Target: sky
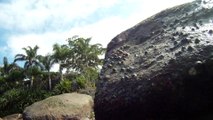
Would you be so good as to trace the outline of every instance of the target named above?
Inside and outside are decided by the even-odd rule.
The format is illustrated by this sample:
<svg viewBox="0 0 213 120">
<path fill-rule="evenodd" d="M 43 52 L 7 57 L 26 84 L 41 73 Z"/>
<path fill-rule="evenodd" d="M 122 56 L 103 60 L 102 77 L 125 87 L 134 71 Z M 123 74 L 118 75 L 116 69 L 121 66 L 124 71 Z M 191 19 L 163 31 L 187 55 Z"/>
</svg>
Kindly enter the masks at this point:
<svg viewBox="0 0 213 120">
<path fill-rule="evenodd" d="M 194 0 L 0 0 L 0 64 L 2 64 L 3 58 L 5 56 L 12 62 L 16 54 L 21 53 L 23 54 L 25 52 L 21 48 L 29 46 L 33 47 L 37 44 L 39 47 L 38 54 L 44 55 L 52 52 L 52 47 L 54 43 L 65 44 L 67 39 L 75 35 L 86 38 L 92 37 L 92 43 L 101 43 L 105 48 L 110 41 L 110 40 L 123 31 L 135 25 L 145 19 L 165 9 L 181 4 L 192 1 Z"/>
</svg>

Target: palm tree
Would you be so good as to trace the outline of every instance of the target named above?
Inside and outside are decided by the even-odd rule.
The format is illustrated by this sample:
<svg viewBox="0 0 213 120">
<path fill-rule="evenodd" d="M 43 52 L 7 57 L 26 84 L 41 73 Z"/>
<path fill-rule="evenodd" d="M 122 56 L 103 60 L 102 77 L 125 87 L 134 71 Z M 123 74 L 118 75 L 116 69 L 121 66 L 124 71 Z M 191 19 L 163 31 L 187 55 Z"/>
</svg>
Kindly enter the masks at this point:
<svg viewBox="0 0 213 120">
<path fill-rule="evenodd" d="M 50 70 L 54 64 L 54 60 L 52 56 L 49 54 L 45 55 L 47 56 L 39 56 L 38 58 L 40 62 L 41 62 L 44 67 L 44 69 L 48 72 L 48 76 L 49 90 L 53 89 L 52 88 L 52 83 L 50 74 Z"/>
<path fill-rule="evenodd" d="M 72 51 L 73 59 L 70 59 L 70 67 L 80 72 L 89 67 L 98 68 L 98 66 L 102 64 L 103 59 L 100 59 L 99 56 L 103 54 L 105 52 L 105 48 L 103 48 L 101 44 L 90 44 L 91 38 L 83 39 L 85 38 L 72 37 L 74 38 L 68 39 L 68 44 L 69 46 Z"/>
<path fill-rule="evenodd" d="M 53 57 L 56 63 L 60 64 L 59 65 L 60 80 L 63 80 L 63 72 L 62 74 L 63 68 L 67 67 L 66 66 L 66 61 L 68 57 L 69 52 L 69 48 L 65 45 L 54 44 L 53 46 L 53 50 L 54 54 L 53 52 Z"/>
<path fill-rule="evenodd" d="M 39 66 L 41 69 L 42 67 L 37 58 L 38 56 L 37 57 L 37 52 L 39 48 L 37 45 L 35 46 L 33 47 L 35 48 L 33 48 L 29 46 L 27 48 L 23 48 L 24 52 L 25 50 L 26 55 L 22 54 L 18 54 L 15 56 L 14 63 L 18 61 L 25 61 L 25 62 L 24 66 L 25 70 L 29 70 L 28 69 L 33 67 L 31 66 Z M 33 85 L 33 81 L 32 68 L 31 70 L 31 74 L 30 72 L 31 79 L 30 77 L 31 83 L 31 88 Z"/>
<path fill-rule="evenodd" d="M 11 66 L 8 62 L 8 61 L 7 57 L 4 57 L 3 60 L 3 64 L 2 73 L 4 77 L 8 75 L 12 68 L 12 63 Z"/>
<path fill-rule="evenodd" d="M 11 71 L 15 69 L 19 69 L 19 66 L 16 64 L 15 63 L 9 64 L 7 57 L 4 57 L 3 60 L 3 66 L 1 72 L 2 70 L 2 74 L 4 77 L 8 75 Z"/>
</svg>

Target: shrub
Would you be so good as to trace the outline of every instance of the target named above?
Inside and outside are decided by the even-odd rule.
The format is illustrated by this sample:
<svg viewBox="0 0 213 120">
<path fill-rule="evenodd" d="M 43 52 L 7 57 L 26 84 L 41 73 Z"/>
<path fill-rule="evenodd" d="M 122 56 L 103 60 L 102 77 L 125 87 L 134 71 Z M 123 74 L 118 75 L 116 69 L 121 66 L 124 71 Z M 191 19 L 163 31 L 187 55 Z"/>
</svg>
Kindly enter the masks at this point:
<svg viewBox="0 0 213 120">
<path fill-rule="evenodd" d="M 22 113 L 25 107 L 29 106 L 30 105 L 35 102 L 39 101 L 48 97 L 52 95 L 51 93 L 43 90 L 35 89 L 18 88 L 14 89 L 16 88 L 6 91 L 1 97 L 0 95 L 0 115 L 1 117 L 7 115 L 17 113 Z"/>
<path fill-rule="evenodd" d="M 72 82 L 69 80 L 61 80 L 63 81 L 59 81 L 61 82 L 55 86 L 53 90 L 54 93 L 57 94 L 67 93 L 72 92 L 72 88 L 71 85 L 72 87 Z"/>
<path fill-rule="evenodd" d="M 77 87 L 78 89 L 82 89 L 86 87 L 86 82 L 87 82 L 85 77 L 82 75 L 76 78 Z"/>
<path fill-rule="evenodd" d="M 8 82 L 13 82 L 23 80 L 25 76 L 24 77 L 23 72 L 18 70 L 13 70 L 15 71 L 11 71 L 6 79 L 7 79 Z"/>
</svg>

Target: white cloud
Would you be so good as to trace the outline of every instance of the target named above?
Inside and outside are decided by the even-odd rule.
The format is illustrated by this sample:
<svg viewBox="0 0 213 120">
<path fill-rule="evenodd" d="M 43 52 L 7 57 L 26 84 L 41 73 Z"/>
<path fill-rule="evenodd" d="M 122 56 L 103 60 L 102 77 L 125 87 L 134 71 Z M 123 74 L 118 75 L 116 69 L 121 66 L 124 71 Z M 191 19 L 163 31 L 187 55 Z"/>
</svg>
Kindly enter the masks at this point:
<svg viewBox="0 0 213 120">
<path fill-rule="evenodd" d="M 79 35 L 83 37 L 92 37 L 92 43 L 102 43 L 106 47 L 107 43 L 114 37 L 121 32 L 130 27 L 136 24 L 142 20 L 162 10 L 172 6 L 186 2 L 193 1 L 191 0 L 182 0 L 174 1 L 168 0 L 156 1 L 152 0 L 148 1 L 142 0 L 125 0 L 129 4 L 140 4 L 133 14 L 125 18 L 118 16 L 114 16 L 107 18 L 101 20 L 95 23 L 82 26 L 76 26 L 69 30 L 66 30 L 59 32 L 56 30 L 51 31 L 37 34 L 38 33 L 32 33 L 14 35 L 10 36 L 8 41 L 8 45 L 12 50 L 13 55 L 21 52 L 21 48 L 28 46 L 40 45 L 41 54 L 45 54 L 52 50 L 52 45 L 57 42 L 60 43 L 64 43 L 67 38 L 75 35 Z M 32 1 L 26 0 L 21 0 L 5 6 L 6 10 L 4 10 L 3 14 L 8 12 L 11 13 L 7 16 L 12 18 L 7 20 L 0 19 L 0 23 L 5 22 L 9 22 L 5 24 L 11 27 L 12 26 L 16 26 L 21 30 L 25 29 L 27 30 L 35 28 L 43 24 L 47 24 L 44 19 L 51 18 L 56 27 L 57 26 L 64 26 L 61 24 L 67 24 L 75 18 L 81 17 L 85 17 L 91 14 L 97 10 L 102 7 L 108 7 L 120 2 L 117 0 L 107 0 L 109 1 L 101 0 L 83 1 L 75 0 L 69 1 L 71 0 L 53 0 L 50 2 L 46 0 L 37 1 L 33 0 Z M 13 17 L 10 16 L 14 16 L 15 20 L 11 20 Z M 16 11 L 20 11 L 16 16 Z M 0 18 L 5 17 L 0 15 Z"/>
<path fill-rule="evenodd" d="M 111 6 L 112 5 L 116 4 L 117 0 L 89 0 L 91 1 L 86 0 L 82 1 L 78 0 L 50 0 L 52 1 L 46 0 L 19 0 L 15 1 L 12 1 L 11 4 L 6 4 L 0 5 L 1 9 L 0 14 L 0 26 L 5 28 L 8 29 L 13 29 L 21 31 L 26 31 L 40 29 L 46 26 L 47 26 L 53 29 L 58 30 L 64 29 L 64 27 L 69 27 L 75 19 L 86 19 L 86 17 L 90 15 L 96 11 L 100 8 L 107 8 Z"/>
<path fill-rule="evenodd" d="M 145 19 L 163 10 L 173 7 L 177 5 L 183 4 L 185 3 L 195 1 L 193 0 L 126 0 L 129 1 L 129 4 L 137 4 L 137 7 L 134 13 L 133 12 L 134 16 L 137 16 L 137 18 L 141 18 L 141 20 Z"/>
<path fill-rule="evenodd" d="M 84 37 L 89 38 L 87 37 L 92 37 L 92 43 L 101 43 L 105 46 L 105 48 L 108 43 L 115 35 L 124 30 L 128 27 L 130 27 L 131 22 L 128 20 L 122 20 L 121 18 L 117 17 L 113 17 L 102 20 L 96 23 L 92 24 L 79 28 L 78 27 L 74 28 L 69 31 L 59 32 L 51 32 L 39 34 L 32 33 L 28 34 L 18 35 L 12 35 L 8 40 L 7 44 L 12 51 L 13 56 L 14 55 L 18 53 L 23 53 L 23 51 L 21 48 L 29 46 L 33 46 L 38 45 L 40 48 L 38 52 L 38 54 L 40 54 L 44 55 L 52 51 L 52 45 L 56 43 L 62 44 L 66 44 L 66 39 L 73 36 L 74 35 L 79 35 L 80 37 Z"/>
<path fill-rule="evenodd" d="M 9 38 L 7 43 L 9 48 L 10 48 L 12 52 L 12 56 L 13 55 L 20 53 L 21 53 L 25 52 L 21 49 L 28 46 L 35 47 L 33 46 L 38 45 L 40 49 L 38 50 L 38 54 L 44 55 L 52 51 L 52 45 L 56 43 L 60 43 L 61 44 L 65 43 L 65 40 L 66 32 L 62 33 L 56 33 L 52 32 L 54 33 L 35 34 L 30 34 L 18 35 L 14 35 Z"/>
<path fill-rule="evenodd" d="M 52 51 L 52 44 L 57 43 L 63 44 L 68 37 L 72 37 L 74 35 L 78 35 L 82 37 L 92 37 L 92 43 L 102 43 L 105 48 L 109 41 L 118 34 L 123 31 L 129 28 L 138 23 L 144 19 L 151 16 L 156 13 L 162 11 L 163 9 L 187 2 L 194 1 L 192 0 L 162 0 L 158 1 L 154 0 L 89 0 L 50 0 L 17 0 L 10 4 L 2 5 L 0 4 L 1 11 L 0 12 L 0 27 L 5 29 L 21 31 L 19 34 L 13 34 L 8 38 L 7 45 L 11 50 L 13 56 L 18 53 L 23 53 L 22 47 L 32 46 L 38 45 L 40 48 L 38 53 L 44 55 Z M 94 21 L 90 24 L 79 25 L 78 22 L 85 22 L 83 21 L 75 21 L 78 20 L 85 20 L 91 15 L 100 10 L 100 8 L 111 9 L 110 7 L 114 5 L 119 5 L 120 3 L 125 4 L 126 2 L 125 10 L 129 11 L 128 8 L 131 4 L 133 10 L 131 14 L 127 16 L 117 15 L 112 15 L 106 18 L 102 18 L 98 21 Z M 45 30 L 39 33 L 43 29 Z"/>
<path fill-rule="evenodd" d="M 52 1 L 46 0 L 17 0 L 10 3 L 12 4 L 6 4 L 0 5 L 1 10 L 0 13 L 0 26 L 9 29 L 13 29 L 26 32 L 26 31 L 33 30 L 42 29 L 45 25 L 52 29 L 58 30 L 62 30 L 66 27 L 70 27 L 73 21 L 77 19 L 87 19 L 87 17 L 97 11 L 101 8 L 109 8 L 114 5 L 120 3 L 126 3 L 126 8 L 127 10 L 130 4 L 137 7 L 135 12 L 137 12 L 142 16 L 147 17 L 163 9 L 179 4 L 193 0 L 159 0 L 161 1 L 152 0 L 146 1 L 148 0 L 50 0 Z"/>
</svg>

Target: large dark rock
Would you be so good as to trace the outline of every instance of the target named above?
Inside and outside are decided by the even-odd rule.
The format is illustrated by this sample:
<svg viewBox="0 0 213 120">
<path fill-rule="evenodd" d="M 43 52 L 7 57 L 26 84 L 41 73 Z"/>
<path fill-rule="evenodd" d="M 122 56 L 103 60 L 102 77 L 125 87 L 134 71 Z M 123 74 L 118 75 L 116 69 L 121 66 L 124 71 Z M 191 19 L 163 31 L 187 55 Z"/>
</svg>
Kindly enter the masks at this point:
<svg viewBox="0 0 213 120">
<path fill-rule="evenodd" d="M 109 43 L 103 67 L 100 76 L 100 80 L 97 84 L 97 89 L 95 97 L 95 112 L 96 120 L 189 120 L 201 119 L 204 120 L 213 119 L 210 114 L 213 113 L 213 39 L 213 10 L 211 2 L 194 1 L 193 2 L 182 5 L 163 11 L 157 14 L 129 29 L 123 32 L 116 37 Z"/>
</svg>

